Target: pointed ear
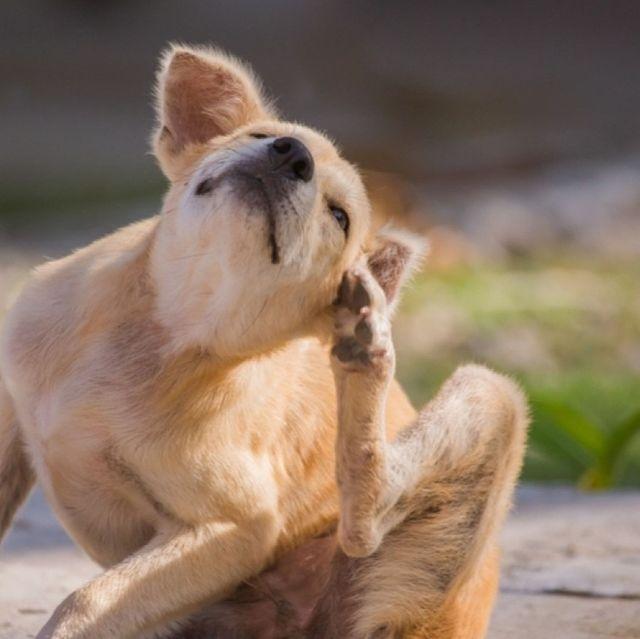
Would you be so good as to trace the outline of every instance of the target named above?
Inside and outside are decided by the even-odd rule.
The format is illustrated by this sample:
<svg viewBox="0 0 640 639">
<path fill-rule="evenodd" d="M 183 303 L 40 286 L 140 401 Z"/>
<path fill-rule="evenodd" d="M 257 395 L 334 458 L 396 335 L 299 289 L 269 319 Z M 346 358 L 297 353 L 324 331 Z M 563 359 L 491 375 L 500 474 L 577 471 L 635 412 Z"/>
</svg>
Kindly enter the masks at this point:
<svg viewBox="0 0 640 639">
<path fill-rule="evenodd" d="M 428 249 L 427 240 L 417 235 L 389 227 L 383 227 L 376 236 L 372 247 L 367 255 L 368 267 L 382 288 L 389 304 L 393 310 L 397 304 L 401 288 L 420 265 Z"/>
<path fill-rule="evenodd" d="M 254 120 L 274 118 L 274 114 L 262 95 L 260 85 L 250 70 L 237 60 L 215 49 L 173 46 L 162 56 L 156 91 L 158 126 L 153 139 L 154 152 L 166 176 L 173 180 L 182 168 L 182 160 L 190 146 L 204 143 L 216 137 L 229 134 L 239 127 Z"/>
</svg>

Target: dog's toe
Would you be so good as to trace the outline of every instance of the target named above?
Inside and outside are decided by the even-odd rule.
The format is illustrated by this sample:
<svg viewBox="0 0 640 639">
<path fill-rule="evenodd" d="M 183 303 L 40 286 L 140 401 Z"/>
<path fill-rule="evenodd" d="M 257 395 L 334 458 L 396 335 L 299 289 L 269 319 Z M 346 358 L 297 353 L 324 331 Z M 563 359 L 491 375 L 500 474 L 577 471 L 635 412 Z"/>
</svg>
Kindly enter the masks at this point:
<svg viewBox="0 0 640 639">
<path fill-rule="evenodd" d="M 373 332 L 371 324 L 371 317 L 365 314 L 356 325 L 354 333 L 357 340 L 363 344 L 363 345 L 368 346 L 372 343 L 373 339 Z"/>
</svg>

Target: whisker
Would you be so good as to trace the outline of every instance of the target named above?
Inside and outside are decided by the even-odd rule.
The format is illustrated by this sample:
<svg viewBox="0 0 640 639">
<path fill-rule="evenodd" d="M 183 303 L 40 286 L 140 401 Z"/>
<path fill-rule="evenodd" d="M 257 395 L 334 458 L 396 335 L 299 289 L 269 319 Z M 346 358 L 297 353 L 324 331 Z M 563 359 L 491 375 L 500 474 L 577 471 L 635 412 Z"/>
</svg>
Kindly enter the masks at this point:
<svg viewBox="0 0 640 639">
<path fill-rule="evenodd" d="M 169 261 L 179 261 L 187 259 L 199 257 L 203 257 L 215 254 L 217 252 L 213 250 L 204 252 L 196 253 L 170 258 Z"/>
<path fill-rule="evenodd" d="M 243 338 L 249 330 L 253 327 L 260 316 L 266 307 L 267 304 L 270 300 L 272 296 L 268 295 L 265 299 L 260 309 L 254 318 L 248 326 L 244 330 L 241 335 Z"/>
</svg>

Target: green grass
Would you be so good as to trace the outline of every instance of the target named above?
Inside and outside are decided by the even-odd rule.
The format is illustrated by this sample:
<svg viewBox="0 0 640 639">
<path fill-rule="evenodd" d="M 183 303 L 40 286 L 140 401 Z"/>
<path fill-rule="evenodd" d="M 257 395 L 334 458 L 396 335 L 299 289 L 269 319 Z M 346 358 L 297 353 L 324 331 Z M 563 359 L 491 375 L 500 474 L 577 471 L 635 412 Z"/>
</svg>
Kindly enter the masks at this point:
<svg viewBox="0 0 640 639">
<path fill-rule="evenodd" d="M 399 365 L 398 374 L 416 405 L 425 402 L 457 365 L 466 361 L 481 362 L 513 376 L 522 384 L 531 400 L 533 421 L 524 473 L 525 480 L 575 482 L 594 490 L 619 485 L 640 485 L 640 290 L 640 264 L 575 263 L 537 262 L 460 269 L 443 273 L 426 273 L 420 276 L 406 296 L 395 329 Z"/>
</svg>

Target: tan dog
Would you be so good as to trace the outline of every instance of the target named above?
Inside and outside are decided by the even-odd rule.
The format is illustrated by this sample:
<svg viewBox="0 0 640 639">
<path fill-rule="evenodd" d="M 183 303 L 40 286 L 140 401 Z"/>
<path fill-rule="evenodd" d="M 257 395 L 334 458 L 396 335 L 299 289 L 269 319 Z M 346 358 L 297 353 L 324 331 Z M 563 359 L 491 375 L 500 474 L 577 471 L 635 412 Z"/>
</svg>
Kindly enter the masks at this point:
<svg viewBox="0 0 640 639">
<path fill-rule="evenodd" d="M 460 368 L 418 417 L 395 381 L 390 317 L 399 289 L 416 258 L 418 242 L 397 232 L 369 238 L 370 208 L 360 178 L 326 138 L 311 129 L 278 120 L 249 72 L 236 61 L 216 51 L 175 47 L 163 59 L 158 88 L 159 122 L 153 150 L 171 185 L 160 215 L 119 231 L 63 259 L 40 266 L 8 316 L 2 337 L 0 400 L 0 524 L 3 533 L 37 477 L 57 515 L 74 539 L 107 570 L 61 604 L 38 637 L 89 639 L 148 636 L 209 602 L 220 602 L 182 626 L 182 636 L 436 637 L 478 639 L 484 633 L 497 582 L 495 533 L 505 513 L 521 461 L 527 414 L 521 392 L 508 380 L 480 367 Z M 249 580 L 267 568 L 251 602 L 241 598 Z M 330 535 L 339 516 L 338 551 Z"/>
</svg>

